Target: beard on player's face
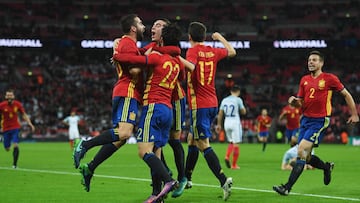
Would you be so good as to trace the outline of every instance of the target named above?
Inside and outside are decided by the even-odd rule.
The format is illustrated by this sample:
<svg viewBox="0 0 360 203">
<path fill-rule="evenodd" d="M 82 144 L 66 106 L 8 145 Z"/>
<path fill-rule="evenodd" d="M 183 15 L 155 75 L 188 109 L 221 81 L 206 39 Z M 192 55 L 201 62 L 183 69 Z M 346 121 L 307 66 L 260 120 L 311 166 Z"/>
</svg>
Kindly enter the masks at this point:
<svg viewBox="0 0 360 203">
<path fill-rule="evenodd" d="M 137 28 L 136 37 L 138 41 L 144 40 L 143 39 L 144 37 L 143 32 L 142 32 L 138 29 Z"/>
<path fill-rule="evenodd" d="M 14 99 L 12 98 L 7 98 L 8 103 L 11 104 L 12 103 Z"/>
</svg>

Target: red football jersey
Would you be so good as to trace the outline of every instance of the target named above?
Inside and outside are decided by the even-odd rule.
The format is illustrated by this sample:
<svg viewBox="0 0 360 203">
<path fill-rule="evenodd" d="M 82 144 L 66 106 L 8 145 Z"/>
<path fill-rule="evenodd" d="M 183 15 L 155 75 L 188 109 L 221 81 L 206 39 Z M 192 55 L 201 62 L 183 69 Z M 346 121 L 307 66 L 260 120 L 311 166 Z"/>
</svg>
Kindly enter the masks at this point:
<svg viewBox="0 0 360 203">
<path fill-rule="evenodd" d="M 181 85 L 179 81 L 178 80 L 173 91 L 172 96 L 172 101 L 176 101 L 181 99 L 185 97 L 185 92 Z"/>
<path fill-rule="evenodd" d="M 13 100 L 12 104 L 9 105 L 8 101 L 4 101 L 0 103 L 1 121 L 1 126 L 3 131 L 6 131 L 20 128 L 21 127 L 18 116 L 18 113 L 24 113 L 25 111 L 22 105 L 19 101 L 15 100 Z"/>
<path fill-rule="evenodd" d="M 199 44 L 189 49 L 186 54 L 186 59 L 195 65 L 195 70 L 192 72 L 188 72 L 188 100 L 190 109 L 192 109 L 218 107 L 218 102 L 214 82 L 217 66 L 218 61 L 228 56 L 228 51 L 224 48 L 215 48 Z"/>
<path fill-rule="evenodd" d="M 329 73 L 321 73 L 318 77 L 314 78 L 310 75 L 303 76 L 300 82 L 299 88 L 298 92 L 297 97 L 302 98 L 304 102 L 302 107 L 304 116 L 316 118 L 330 116 L 332 111 L 331 100 L 333 91 L 340 91 L 344 89 L 344 85 L 340 81 L 336 75 Z"/>
<path fill-rule="evenodd" d="M 290 130 L 292 130 L 296 129 L 300 127 L 300 117 L 302 113 L 300 108 L 292 107 L 288 105 L 282 109 L 282 113 L 280 114 L 285 114 L 287 123 L 286 124 L 286 128 Z"/>
<path fill-rule="evenodd" d="M 150 48 L 161 53 L 167 53 L 171 55 L 173 54 L 177 54 L 178 52 L 178 47 L 172 46 L 160 47 L 154 42 L 152 42 L 140 49 L 140 52 L 143 53 Z M 184 70 L 180 72 L 178 77 L 178 81 L 173 91 L 172 96 L 172 101 L 176 101 L 181 99 L 185 97 L 185 92 L 181 85 L 179 81 L 185 80 L 186 79 L 185 70 L 184 68 Z"/>
<path fill-rule="evenodd" d="M 135 79 L 129 72 L 129 68 L 134 65 L 124 63 L 120 63 L 117 61 L 115 61 L 116 70 L 118 75 L 118 80 L 113 88 L 113 92 L 112 97 L 120 96 L 121 97 L 127 97 L 134 98 L 141 103 L 142 99 L 142 95 L 144 87 L 143 80 L 143 74 L 140 73 Z M 124 35 L 120 40 L 118 44 L 115 44 L 114 54 L 120 54 L 122 53 L 131 54 L 135 56 L 140 54 L 137 46 L 135 41 L 130 38 Z"/>
<path fill-rule="evenodd" d="M 119 54 L 112 56 L 118 60 L 126 63 L 141 64 L 147 65 L 147 76 L 146 87 L 144 91 L 143 101 L 143 105 L 147 105 L 151 103 L 161 103 L 166 105 L 172 109 L 171 98 L 173 90 L 176 86 L 178 79 L 179 74 L 184 68 L 183 64 L 178 56 L 172 56 L 168 54 L 162 54 L 158 52 L 149 54 L 148 56 L 136 56 L 125 54 Z M 170 45 L 168 50 L 173 54 L 174 47 Z M 163 53 L 166 53 L 167 46 L 162 47 Z M 177 47 L 177 55 L 180 55 L 180 48 Z"/>
<path fill-rule="evenodd" d="M 258 131 L 261 132 L 265 132 L 269 131 L 267 126 L 265 125 L 271 124 L 272 120 L 272 118 L 268 116 L 264 116 L 260 115 L 257 118 L 258 127 Z"/>
</svg>

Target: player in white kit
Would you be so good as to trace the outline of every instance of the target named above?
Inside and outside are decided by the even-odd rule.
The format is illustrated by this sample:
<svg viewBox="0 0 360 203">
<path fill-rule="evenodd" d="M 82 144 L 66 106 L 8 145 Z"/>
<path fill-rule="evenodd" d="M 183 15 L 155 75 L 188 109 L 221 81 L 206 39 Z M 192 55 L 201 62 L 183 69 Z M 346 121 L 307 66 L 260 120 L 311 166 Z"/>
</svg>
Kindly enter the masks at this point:
<svg viewBox="0 0 360 203">
<path fill-rule="evenodd" d="M 241 124 L 240 119 L 240 115 L 246 115 L 246 109 L 244 105 L 243 101 L 240 97 L 240 86 L 234 85 L 229 92 L 232 94 L 224 98 L 221 102 L 218 117 L 216 130 L 220 133 L 220 130 L 224 129 L 227 140 L 229 143 L 225 157 L 225 162 L 227 167 L 233 169 L 237 169 L 241 168 L 236 164 L 238 159 L 240 151 L 239 145 L 242 141 L 243 130 Z M 230 159 L 231 153 L 233 154 L 231 166 L 230 163 Z"/>
<path fill-rule="evenodd" d="M 72 110 L 70 116 L 67 116 L 63 121 L 63 123 L 69 126 L 68 133 L 69 137 L 69 141 L 71 149 L 72 150 L 73 150 L 74 144 L 74 142 L 78 141 L 80 139 L 80 135 L 78 125 L 81 119 L 80 116 L 76 115 L 76 111 Z"/>
</svg>

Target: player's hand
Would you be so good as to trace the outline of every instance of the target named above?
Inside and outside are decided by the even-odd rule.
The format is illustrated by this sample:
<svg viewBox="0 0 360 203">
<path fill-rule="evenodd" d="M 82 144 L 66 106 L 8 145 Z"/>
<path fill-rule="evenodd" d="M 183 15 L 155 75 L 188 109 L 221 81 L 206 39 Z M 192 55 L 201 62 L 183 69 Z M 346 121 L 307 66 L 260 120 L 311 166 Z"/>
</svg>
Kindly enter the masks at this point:
<svg viewBox="0 0 360 203">
<path fill-rule="evenodd" d="M 359 122 L 359 116 L 357 115 L 351 115 L 347 121 L 348 124 L 354 124 Z"/>
<path fill-rule="evenodd" d="M 32 132 L 35 132 L 35 126 L 32 124 L 28 125 L 30 126 Z"/>
<path fill-rule="evenodd" d="M 301 105 L 301 99 L 297 98 L 294 96 L 290 96 L 288 100 L 288 103 L 292 106 L 296 107 L 300 107 Z"/>
<path fill-rule="evenodd" d="M 222 129 L 221 125 L 216 125 L 215 128 L 215 132 L 219 134 L 220 133 Z"/>
<path fill-rule="evenodd" d="M 115 62 L 112 56 L 110 59 L 110 63 L 113 65 L 115 65 Z"/>
<path fill-rule="evenodd" d="M 152 47 L 147 50 L 146 51 L 144 54 L 145 55 L 149 55 L 151 53 L 152 49 Z"/>
<path fill-rule="evenodd" d="M 212 39 L 215 40 L 219 40 L 223 38 L 223 36 L 218 32 L 214 32 L 212 35 Z"/>
<path fill-rule="evenodd" d="M 133 76 L 138 76 L 136 75 L 140 74 L 141 70 L 142 69 L 137 67 L 133 67 L 129 69 L 129 73 Z"/>
</svg>

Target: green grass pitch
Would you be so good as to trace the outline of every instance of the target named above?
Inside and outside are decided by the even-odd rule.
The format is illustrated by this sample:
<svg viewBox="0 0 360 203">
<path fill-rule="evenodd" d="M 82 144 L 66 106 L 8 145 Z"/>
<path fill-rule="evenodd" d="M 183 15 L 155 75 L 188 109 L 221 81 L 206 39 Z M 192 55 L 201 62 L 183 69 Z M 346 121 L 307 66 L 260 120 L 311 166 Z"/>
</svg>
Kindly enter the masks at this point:
<svg viewBox="0 0 360 203">
<path fill-rule="evenodd" d="M 72 154 L 68 143 L 20 143 L 20 156 L 17 169 L 12 169 L 12 152 L 0 151 L 0 201 L 5 203 L 18 202 L 34 203 L 43 202 L 69 203 L 122 202 L 143 202 L 151 193 L 149 169 L 145 163 L 137 156 L 137 145 L 126 145 L 109 159 L 97 168 L 95 176 L 92 180 L 90 193 L 85 192 L 80 182 L 80 173 L 73 167 Z M 290 171 L 280 171 L 280 164 L 283 153 L 290 147 L 285 144 L 268 144 L 266 153 L 261 152 L 261 144 L 241 144 L 239 162 L 240 170 L 231 170 L 224 167 L 224 155 L 227 144 L 213 143 L 212 145 L 219 158 L 226 175 L 232 177 L 234 181 L 231 198 L 226 202 L 284 202 L 288 203 L 295 202 L 314 202 L 318 203 L 345 202 L 360 202 L 360 147 L 323 144 L 314 152 L 325 161 L 335 161 L 335 166 L 330 185 L 326 186 L 323 183 L 323 174 L 321 170 L 312 170 L 304 171 L 289 196 L 281 196 L 272 191 L 272 186 L 286 182 Z M 221 198 L 222 194 L 218 181 L 207 166 L 205 159 L 200 155 L 193 177 L 194 188 L 186 190 L 181 197 L 175 199 L 170 196 L 164 202 L 184 202 L 189 203 L 194 202 L 224 202 Z M 175 178 L 177 174 L 170 146 L 165 146 L 165 153 L 166 159 L 174 174 Z M 89 151 L 82 162 L 89 161 L 100 148 L 95 148 Z M 185 152 L 187 152 L 187 147 L 184 143 Z"/>
</svg>

